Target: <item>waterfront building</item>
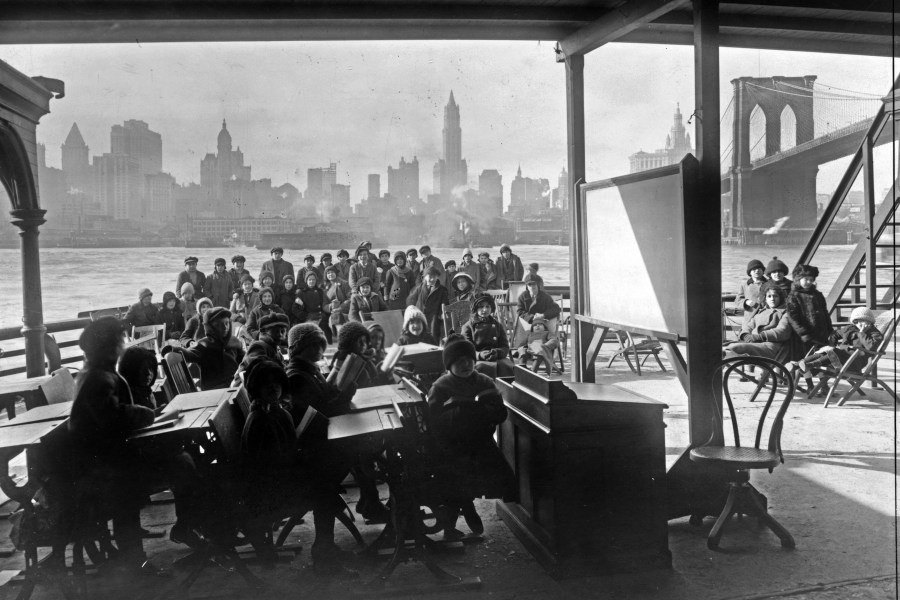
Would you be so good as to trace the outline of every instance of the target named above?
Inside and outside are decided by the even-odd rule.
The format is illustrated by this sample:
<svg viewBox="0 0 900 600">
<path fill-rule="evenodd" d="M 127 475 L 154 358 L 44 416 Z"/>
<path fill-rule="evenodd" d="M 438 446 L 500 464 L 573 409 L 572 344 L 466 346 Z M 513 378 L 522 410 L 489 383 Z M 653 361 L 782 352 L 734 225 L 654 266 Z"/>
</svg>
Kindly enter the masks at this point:
<svg viewBox="0 0 900 600">
<path fill-rule="evenodd" d="M 510 202 L 508 213 L 513 215 L 522 214 L 533 214 L 549 207 L 551 194 L 549 180 L 545 178 L 535 179 L 523 177 L 520 165 L 511 186 L 510 195 Z"/>
<path fill-rule="evenodd" d="M 380 174 L 374 173 L 368 175 L 368 190 L 367 199 L 370 200 L 378 198 L 381 196 L 380 187 Z"/>
<path fill-rule="evenodd" d="M 297 222 L 282 218 L 196 218 L 191 220 L 189 230 L 192 239 L 220 242 L 225 239 L 236 239 L 246 244 L 255 243 L 262 234 L 277 233 L 292 233 L 299 230 L 300 226 Z"/>
<path fill-rule="evenodd" d="M 251 167 L 244 164 L 244 157 L 239 145 L 236 150 L 232 150 L 232 138 L 227 129 L 227 123 L 223 118 L 222 127 L 217 138 L 217 154 L 208 153 L 201 161 L 201 180 L 200 184 L 204 198 L 204 204 L 218 216 L 233 216 L 236 209 L 224 192 L 225 183 L 229 181 L 251 181 Z"/>
<path fill-rule="evenodd" d="M 444 109 L 443 144 L 443 156 L 433 167 L 433 193 L 441 195 L 446 201 L 451 198 L 454 189 L 467 184 L 468 177 L 466 160 L 462 158 L 462 137 L 459 107 L 455 101 L 452 89 L 448 103 Z"/>
<path fill-rule="evenodd" d="M 695 153 L 692 145 L 690 135 L 684 127 L 680 105 L 676 103 L 676 109 L 674 115 L 674 121 L 669 133 L 666 138 L 665 147 L 651 152 L 640 151 L 629 156 L 630 172 L 632 173 L 665 166 L 677 163 L 688 153 Z"/>
<path fill-rule="evenodd" d="M 397 200 L 398 209 L 407 214 L 415 214 L 419 207 L 419 164 L 416 156 L 409 162 L 405 162 L 405 157 L 401 157 L 398 167 L 388 166 L 388 193 Z"/>
</svg>

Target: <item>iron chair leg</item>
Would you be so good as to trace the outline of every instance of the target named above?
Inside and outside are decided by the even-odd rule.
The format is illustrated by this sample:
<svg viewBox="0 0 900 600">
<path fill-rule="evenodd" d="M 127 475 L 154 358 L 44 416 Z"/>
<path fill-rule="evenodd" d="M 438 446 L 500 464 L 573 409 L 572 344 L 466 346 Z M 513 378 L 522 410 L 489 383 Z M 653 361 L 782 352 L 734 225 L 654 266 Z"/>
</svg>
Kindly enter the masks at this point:
<svg viewBox="0 0 900 600">
<path fill-rule="evenodd" d="M 759 522 L 769 528 L 779 538 L 783 548 L 791 549 L 795 548 L 795 541 L 789 532 L 769 514 L 759 497 L 755 489 L 747 482 L 730 482 L 729 487 L 729 493 L 723 509 L 710 532 L 707 541 L 707 545 L 710 550 L 717 550 L 726 524 L 730 518 L 736 511 L 736 502 L 744 509 L 749 509 Z"/>
</svg>

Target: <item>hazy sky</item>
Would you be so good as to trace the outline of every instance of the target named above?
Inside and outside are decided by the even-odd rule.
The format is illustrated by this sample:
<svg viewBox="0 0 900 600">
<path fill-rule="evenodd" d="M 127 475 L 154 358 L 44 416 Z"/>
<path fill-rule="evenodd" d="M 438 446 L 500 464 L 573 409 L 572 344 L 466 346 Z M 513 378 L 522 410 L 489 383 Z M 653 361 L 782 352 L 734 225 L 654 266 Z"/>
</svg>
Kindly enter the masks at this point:
<svg viewBox="0 0 900 600">
<path fill-rule="evenodd" d="M 468 160 L 470 180 L 475 184 L 482 169 L 497 168 L 503 177 L 505 199 L 519 163 L 525 176 L 549 178 L 553 183 L 566 162 L 564 66 L 555 62 L 552 42 L 402 42 L 220 43 L 42 46 L 0 46 L 0 58 L 30 76 L 41 75 L 65 80 L 66 98 L 50 102 L 52 112 L 41 120 L 37 140 L 46 144 L 48 164 L 59 167 L 59 147 L 76 121 L 93 156 L 110 151 L 109 127 L 128 119 L 143 120 L 163 137 L 163 168 L 181 183 L 200 180 L 200 159 L 216 148 L 216 137 L 225 117 L 235 145 L 240 147 L 255 179 L 269 177 L 276 186 L 287 181 L 304 191 L 307 168 L 338 162 L 338 183 L 350 183 L 353 202 L 365 196 L 367 173 L 381 173 L 382 193 L 387 191 L 387 166 L 418 156 L 423 194 L 431 190 L 433 163 L 440 157 L 443 108 L 452 89 L 460 107 L 464 157 Z M 662 147 L 678 101 L 686 120 L 693 110 L 693 48 L 613 43 L 589 54 L 585 64 L 588 176 L 591 180 L 627 173 L 629 153 Z M 816 74 L 821 83 L 883 95 L 892 86 L 891 59 L 803 53 L 723 49 L 721 53 L 722 108 L 731 97 L 730 80 L 739 76 Z M 834 178 L 825 168 L 819 184 Z"/>
</svg>

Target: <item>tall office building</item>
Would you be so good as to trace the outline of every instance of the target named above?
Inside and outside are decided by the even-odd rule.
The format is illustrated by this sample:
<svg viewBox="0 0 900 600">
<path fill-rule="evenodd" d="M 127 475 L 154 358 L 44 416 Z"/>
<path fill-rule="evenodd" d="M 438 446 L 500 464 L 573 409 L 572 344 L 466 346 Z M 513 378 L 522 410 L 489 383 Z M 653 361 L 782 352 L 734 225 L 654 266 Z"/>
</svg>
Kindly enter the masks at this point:
<svg viewBox="0 0 900 600">
<path fill-rule="evenodd" d="M 234 205 L 225 193 L 225 183 L 229 181 L 251 181 L 251 167 L 244 164 L 244 157 L 238 145 L 237 150 L 232 150 L 232 138 L 227 129 L 227 122 L 223 119 L 222 127 L 217 138 L 217 154 L 207 153 L 201 161 L 201 195 L 208 211 L 219 217 L 231 217 L 236 215 Z"/>
<path fill-rule="evenodd" d="M 554 206 L 564 210 L 569 210 L 569 197 L 570 193 L 569 184 L 569 176 L 564 166 L 558 178 L 558 186 L 554 193 Z"/>
<path fill-rule="evenodd" d="M 368 174 L 368 189 L 367 200 L 371 200 L 375 199 L 380 198 L 381 194 L 380 189 L 380 174 Z"/>
<path fill-rule="evenodd" d="M 388 165 L 388 193 L 397 200 L 398 209 L 404 214 L 415 213 L 419 203 L 419 163 L 415 155 L 411 162 L 406 162 L 402 156 L 397 169 Z"/>
<path fill-rule="evenodd" d="M 61 146 L 61 162 L 62 170 L 65 174 L 68 189 L 74 193 L 83 193 L 93 197 L 95 185 L 93 170 L 90 163 L 89 150 L 76 123 L 73 124 L 65 141 Z"/>
<path fill-rule="evenodd" d="M 156 174 L 162 172 L 162 140 L 160 134 L 151 130 L 146 122 L 138 120 L 126 120 L 123 125 L 113 125 L 111 129 L 111 153 L 130 156 L 137 161 L 139 170 L 142 175 Z"/>
<path fill-rule="evenodd" d="M 694 152 L 690 135 L 684 126 L 679 104 L 677 104 L 673 119 L 673 124 L 666 138 L 665 147 L 651 152 L 640 151 L 629 156 L 630 172 L 633 173 L 674 164 L 680 161 L 686 154 Z"/>
<path fill-rule="evenodd" d="M 443 148 L 443 156 L 435 165 L 433 169 L 433 192 L 440 195 L 445 201 L 451 198 L 454 188 L 467 185 L 467 163 L 462 157 L 462 137 L 459 108 L 451 91 L 448 103 L 444 109 Z"/>
<path fill-rule="evenodd" d="M 484 216 L 499 217 L 503 214 L 503 190 L 502 177 L 496 169 L 487 169 L 482 171 L 479 177 L 479 188 L 480 208 L 487 212 Z"/>
<path fill-rule="evenodd" d="M 509 213 L 521 215 L 535 214 L 542 210 L 550 207 L 550 199 L 551 193 L 548 180 L 527 178 L 522 176 L 521 166 L 519 167 L 515 179 L 511 182 Z"/>
<path fill-rule="evenodd" d="M 143 217 L 141 201 L 144 179 L 140 171 L 140 164 L 136 158 L 125 154 L 106 153 L 101 156 L 95 156 L 93 161 L 96 177 L 96 198 L 103 208 L 105 213 L 115 219 L 138 219 Z"/>
</svg>

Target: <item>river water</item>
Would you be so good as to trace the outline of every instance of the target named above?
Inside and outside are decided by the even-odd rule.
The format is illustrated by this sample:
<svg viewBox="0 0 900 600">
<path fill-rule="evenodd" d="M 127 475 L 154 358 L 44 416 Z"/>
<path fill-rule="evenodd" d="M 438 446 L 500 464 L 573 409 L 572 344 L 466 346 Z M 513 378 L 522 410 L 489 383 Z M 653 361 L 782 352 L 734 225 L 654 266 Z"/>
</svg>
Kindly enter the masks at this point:
<svg viewBox="0 0 900 600">
<path fill-rule="evenodd" d="M 216 257 L 224 257 L 230 265 L 230 257 L 238 252 L 247 258 L 246 268 L 256 277 L 263 261 L 269 258 L 268 251 L 246 248 L 191 248 L 41 249 L 41 262 L 44 320 L 48 322 L 76 317 L 80 311 L 127 305 L 137 301 L 137 291 L 145 286 L 154 291 L 154 301 L 161 301 L 163 292 L 174 289 L 176 277 L 183 268 L 183 259 L 189 255 L 198 256 L 200 270 L 209 273 Z M 722 292 L 736 291 L 749 259 L 757 258 L 765 263 L 776 255 L 792 268 L 803 247 L 779 246 L 750 247 L 724 246 L 722 250 Z M 0 272 L 8 273 L 0 301 L 0 328 L 21 324 L 22 305 L 21 258 L 18 250 L 1 249 L 0 254 Z M 539 272 L 548 284 L 569 284 L 569 246 L 518 245 L 513 248 L 525 264 L 536 262 L 540 264 Z M 820 249 L 815 262 L 820 269 L 819 288 L 827 293 L 851 252 L 853 246 L 825 246 Z M 303 265 L 302 257 L 308 253 L 318 256 L 326 250 L 312 249 L 308 251 L 287 251 L 285 258 L 294 264 L 295 270 Z M 454 258 L 458 263 L 463 250 L 435 247 L 432 252 L 444 261 Z M 477 253 L 487 249 L 493 258 L 498 255 L 498 247 L 473 249 Z M 389 248 L 392 252 L 401 248 Z M 328 249 L 333 255 L 336 249 Z"/>
</svg>

